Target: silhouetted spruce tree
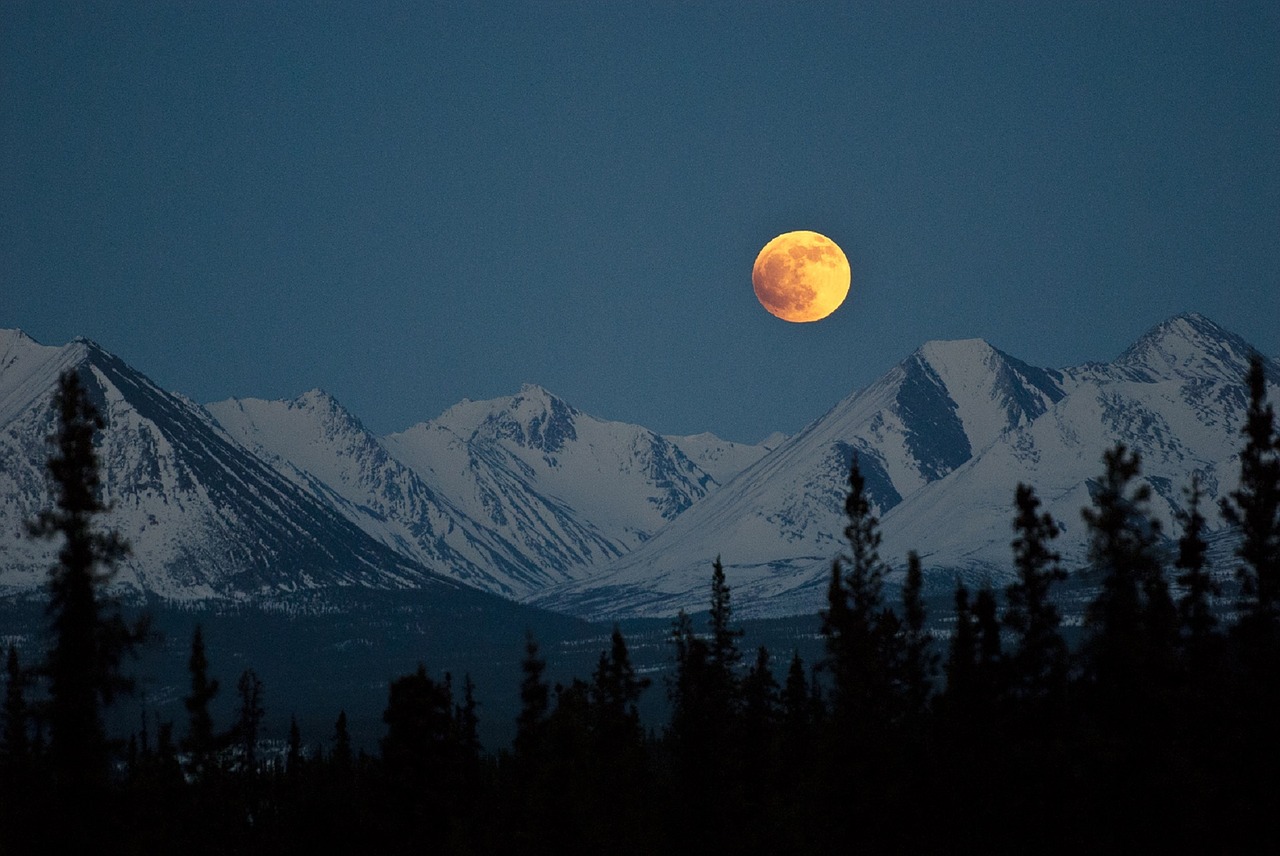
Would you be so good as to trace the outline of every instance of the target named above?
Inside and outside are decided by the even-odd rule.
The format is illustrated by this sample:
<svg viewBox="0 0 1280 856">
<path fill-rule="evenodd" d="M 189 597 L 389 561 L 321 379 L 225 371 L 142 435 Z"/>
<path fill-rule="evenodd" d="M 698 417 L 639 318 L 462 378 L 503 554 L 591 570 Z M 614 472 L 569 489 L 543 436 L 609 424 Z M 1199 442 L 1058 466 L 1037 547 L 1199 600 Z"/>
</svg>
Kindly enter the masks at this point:
<svg viewBox="0 0 1280 856">
<path fill-rule="evenodd" d="M 1084 649 L 1087 681 L 1108 716 L 1130 718 L 1141 713 L 1135 703 L 1138 697 L 1166 684 L 1171 670 L 1177 630 L 1176 613 L 1164 576 L 1158 549 L 1161 527 L 1148 513 L 1149 485 L 1130 486 L 1140 473 L 1140 458 L 1120 444 L 1104 454 L 1105 472 L 1093 493 L 1092 508 L 1082 508 L 1082 516 L 1089 529 L 1089 558 L 1093 566 L 1104 574 L 1102 589 L 1087 610 Z"/>
<path fill-rule="evenodd" d="M 994 590 L 988 585 L 984 585 L 975 596 L 973 614 L 977 635 L 977 673 L 980 691 L 984 697 L 991 700 L 993 704 L 998 702 L 1004 691 L 1006 683 L 1001 628 L 997 615 L 997 600 Z"/>
<path fill-rule="evenodd" d="M 886 567 L 879 557 L 880 532 L 855 455 L 851 463 L 845 510 L 848 521 L 845 531 L 850 553 L 834 559 L 822 624 L 827 654 L 822 666 L 831 674 L 829 733 L 830 750 L 824 759 L 826 801 L 820 811 L 839 820 L 830 832 L 833 841 L 860 840 L 869 847 L 885 847 L 894 836 L 904 796 L 899 789 L 905 774 L 899 763 L 904 737 L 904 714 L 910 707 L 904 688 L 905 635 L 900 619 L 881 599 Z"/>
<path fill-rule="evenodd" d="M 296 716 L 291 714 L 287 743 L 286 772 L 292 779 L 301 777 L 303 760 L 301 735 Z"/>
<path fill-rule="evenodd" d="M 263 685 L 254 669 L 245 669 L 237 682 L 237 691 L 240 701 L 239 715 L 233 731 L 238 739 L 243 771 L 252 775 L 257 770 L 257 747 L 265 711 L 263 704 Z"/>
<path fill-rule="evenodd" d="M 382 717 L 387 729 L 381 743 L 382 766 L 388 786 L 386 797 L 390 815 L 387 831 L 392 833 L 397 846 L 406 846 L 428 833 L 449 838 L 445 826 L 453 808 L 453 795 L 448 774 L 452 768 L 454 724 L 452 720 L 453 700 L 445 685 L 432 679 L 421 663 L 415 672 L 396 679 L 389 686 L 387 706 Z"/>
<path fill-rule="evenodd" d="M 757 647 L 756 655 L 740 684 L 740 707 L 736 730 L 736 748 L 739 758 L 734 770 L 734 786 L 731 797 L 738 849 L 749 849 L 752 843 L 764 852 L 776 852 L 780 846 L 776 815 L 782 800 L 795 797 L 794 783 L 779 781 L 779 749 L 780 689 L 770 667 L 771 655 L 764 645 Z M 775 787 L 762 787 L 765 782 L 777 783 Z"/>
<path fill-rule="evenodd" d="M 1068 648 L 1060 632 L 1061 616 L 1049 596 L 1053 583 L 1066 580 L 1066 573 L 1060 566 L 1060 556 L 1049 546 L 1059 533 L 1059 528 L 1050 513 L 1039 513 L 1040 503 L 1032 487 L 1019 483 L 1015 493 L 1016 516 L 1013 524 L 1016 534 L 1012 544 L 1017 580 L 1005 589 L 1006 604 L 1002 623 L 1015 634 L 1015 644 L 1010 656 L 1010 692 L 1021 702 L 1063 702 L 1069 670 Z"/>
<path fill-rule="evenodd" d="M 478 761 L 481 753 L 481 745 L 479 737 L 479 726 L 478 703 L 475 698 L 475 685 L 469 673 L 464 675 L 463 698 L 462 703 L 456 707 L 454 716 L 458 729 L 460 747 L 469 760 Z"/>
<path fill-rule="evenodd" d="M 994 591 L 986 584 L 973 597 L 963 583 L 958 582 L 954 595 L 955 623 L 948 645 L 948 653 L 944 668 L 947 680 L 946 688 L 939 701 L 941 709 L 953 724 L 965 730 L 974 725 L 987 726 L 995 719 L 1004 693 L 1005 682 L 1005 668 L 997 601 Z"/>
<path fill-rule="evenodd" d="M 1266 399 L 1266 380 L 1262 358 L 1256 354 L 1251 357 L 1248 378 L 1250 402 L 1243 431 L 1246 441 L 1240 456 L 1240 486 L 1219 502 L 1225 520 L 1239 529 L 1243 538 L 1235 553 L 1241 561 L 1235 573 L 1241 584 L 1245 623 L 1265 632 L 1273 645 L 1280 620 L 1280 437 L 1277 433 L 1274 410 Z"/>
<path fill-rule="evenodd" d="M 832 714 L 838 735 L 861 735 L 874 743 L 893 717 L 894 678 L 898 665 L 898 621 L 882 602 L 883 579 L 887 569 L 877 553 L 881 539 L 878 519 L 873 513 L 856 455 L 851 464 L 845 510 L 849 522 L 844 530 L 851 552 L 834 560 L 827 596 L 828 608 L 822 612 L 822 628 L 827 650 L 825 665 L 832 675 Z"/>
<path fill-rule="evenodd" d="M 780 753 L 782 766 L 791 777 L 800 776 L 801 771 L 810 772 L 809 768 L 813 760 L 811 756 L 822 713 L 820 699 L 815 697 L 816 681 L 811 682 L 805 664 L 798 651 L 794 650 L 779 696 Z"/>
<path fill-rule="evenodd" d="M 1236 849 L 1242 852 L 1271 843 L 1268 827 L 1257 822 L 1280 800 L 1280 730 L 1276 726 L 1276 711 L 1280 709 L 1280 628 L 1280 442 L 1273 407 L 1268 402 L 1263 358 L 1255 354 L 1251 357 L 1248 378 L 1250 402 L 1243 431 L 1245 442 L 1240 454 L 1240 486 L 1219 503 L 1224 518 L 1242 536 L 1234 555 L 1239 559 L 1235 574 L 1240 583 L 1240 615 L 1229 634 L 1233 665 L 1230 715 L 1225 724 L 1236 736 L 1226 744 L 1233 762 L 1221 775 L 1226 782 L 1250 782 L 1247 787 L 1231 789 Z"/>
<path fill-rule="evenodd" d="M 612 630 L 609 655 L 601 652 L 590 692 L 595 727 L 602 747 L 606 752 L 620 753 L 638 748 L 643 735 L 638 710 L 638 700 L 651 683 L 649 678 L 638 678 L 631 662 L 625 638 L 616 624 Z"/>
<path fill-rule="evenodd" d="M 116 562 L 127 554 L 128 546 L 117 533 L 94 530 L 94 520 L 108 509 L 100 498 L 100 478 L 93 437 L 105 425 L 74 370 L 60 375 L 53 405 L 57 418 L 57 432 L 49 438 L 56 448 L 46 463 L 53 491 L 53 508 L 43 511 L 28 527 L 32 536 L 61 540 L 57 563 L 50 569 L 48 615 L 53 639 L 42 671 L 48 680 L 49 755 L 55 779 L 70 802 L 97 806 L 108 778 L 109 750 L 101 710 L 134 685 L 121 671 L 122 660 L 147 636 L 145 620 L 132 627 L 123 622 L 118 602 L 104 592 Z M 76 823 L 58 830 L 73 837 L 92 835 L 92 824 Z"/>
<path fill-rule="evenodd" d="M 539 655 L 539 646 L 530 632 L 526 637 L 525 657 L 522 662 L 523 677 L 520 689 L 521 709 L 517 719 L 513 748 L 517 758 L 535 759 L 539 752 L 550 704 L 550 688 L 544 677 L 546 663 Z"/>
<path fill-rule="evenodd" d="M 340 777 L 344 777 L 351 772 L 353 759 L 352 748 L 345 710 L 341 710 L 335 722 L 330 759 L 331 766 Z"/>
<path fill-rule="evenodd" d="M 795 650 L 789 664 L 786 678 L 780 698 L 784 731 L 788 736 L 788 743 L 793 746 L 808 742 L 816 717 L 813 700 L 804 662 L 797 649 Z"/>
<path fill-rule="evenodd" d="M 978 637 L 968 588 L 958 580 L 955 591 L 954 598 L 955 623 L 949 640 L 947 657 L 943 667 L 946 683 L 942 700 L 945 707 L 961 712 L 969 708 L 974 697 L 976 680 L 975 669 L 977 659 Z"/>
<path fill-rule="evenodd" d="M 191 693 L 183 699 L 188 715 L 188 730 L 182 746 L 188 756 L 188 769 L 192 776 L 199 779 L 207 775 L 216 758 L 219 742 L 215 734 L 212 717 L 208 707 L 219 691 L 219 681 L 208 678 L 208 665 L 203 637 L 202 625 L 198 624 L 194 628 L 188 665 L 191 682 Z"/>
<path fill-rule="evenodd" d="M 731 594 L 720 558 L 718 555 L 713 566 L 709 620 L 711 628 L 710 659 L 713 666 L 721 671 L 731 684 L 735 676 L 735 670 L 742 657 L 736 641 L 744 634 L 742 630 L 731 626 L 732 611 Z"/>
<path fill-rule="evenodd" d="M 769 666 L 771 657 L 766 646 L 760 646 L 757 650 L 757 655 L 742 682 L 743 713 L 748 733 L 754 733 L 759 739 L 748 740 L 748 746 L 759 747 L 764 746 L 764 738 L 772 732 L 779 712 L 779 686 Z"/>
<path fill-rule="evenodd" d="M 1187 509 L 1179 514 L 1183 529 L 1178 542 L 1178 554 L 1174 565 L 1181 573 L 1174 579 L 1183 592 L 1177 603 L 1184 644 L 1190 658 L 1195 659 L 1207 655 L 1217 634 L 1218 619 L 1213 608 L 1212 599 L 1221 594 L 1221 588 L 1208 571 L 1207 562 L 1207 545 L 1203 536 L 1207 522 L 1200 510 L 1203 490 L 1198 473 L 1194 474 L 1187 492 Z"/>
<path fill-rule="evenodd" d="M 914 550 L 908 553 L 908 567 L 902 592 L 903 616 L 901 631 L 903 635 L 902 650 L 901 684 L 907 713 L 914 718 L 924 715 L 932 691 L 932 684 L 937 666 L 937 655 L 932 651 L 931 639 L 926 627 L 926 612 L 923 600 L 923 576 L 920 558 Z"/>
<path fill-rule="evenodd" d="M 672 828 L 689 832 L 681 839 L 691 848 L 706 847 L 712 839 L 712 828 L 723 822 L 725 796 L 720 786 L 728 761 L 725 756 L 727 735 L 731 726 L 720 702 L 722 695 L 713 688 L 719 685 L 719 672 L 712 667 L 708 643 L 694 632 L 691 618 L 681 609 L 673 623 L 670 638 L 674 651 L 673 669 L 667 680 L 667 692 L 671 710 L 665 741 L 672 757 Z"/>
<path fill-rule="evenodd" d="M 1176 788 L 1168 746 L 1173 737 L 1178 617 L 1164 577 L 1160 548 L 1160 526 L 1149 514 L 1150 486 L 1134 483 L 1140 473 L 1140 457 L 1120 444 L 1104 454 L 1105 473 L 1092 489 L 1092 506 L 1081 510 L 1089 531 L 1089 561 L 1103 576 L 1100 592 L 1086 608 L 1082 661 L 1081 688 L 1095 736 L 1094 745 L 1080 757 L 1089 767 L 1086 812 L 1114 832 L 1117 847 L 1140 847 L 1144 830 L 1159 822 Z"/>
</svg>

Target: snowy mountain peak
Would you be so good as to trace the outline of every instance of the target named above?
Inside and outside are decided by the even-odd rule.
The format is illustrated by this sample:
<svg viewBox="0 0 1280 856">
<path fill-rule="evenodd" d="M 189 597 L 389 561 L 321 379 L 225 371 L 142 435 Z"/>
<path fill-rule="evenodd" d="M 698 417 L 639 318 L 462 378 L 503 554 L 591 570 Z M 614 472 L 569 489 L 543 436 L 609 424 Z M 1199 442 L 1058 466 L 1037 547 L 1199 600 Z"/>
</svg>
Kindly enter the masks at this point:
<svg viewBox="0 0 1280 856">
<path fill-rule="evenodd" d="M 959 365 L 967 363 L 978 363 L 988 360 L 995 350 L 986 340 L 979 338 L 954 340 L 929 340 L 917 349 L 916 355 L 929 362 L 947 365 Z"/>
<path fill-rule="evenodd" d="M 1064 396 L 1061 373 L 1032 367 L 1000 351 L 981 339 L 928 342 L 900 365 L 896 379 L 895 408 L 907 428 L 905 438 L 907 448 L 919 463 L 921 472 L 928 481 L 939 478 L 959 466 L 1006 431 L 1034 420 Z"/>
<path fill-rule="evenodd" d="M 307 411 L 314 414 L 323 422 L 332 428 L 360 432 L 364 431 L 363 423 L 332 395 L 320 388 L 315 388 L 300 395 L 287 404 L 290 409 Z"/>
<path fill-rule="evenodd" d="M 563 400 L 537 385 L 525 384 L 518 393 L 505 401 L 505 405 L 493 411 L 478 430 L 496 439 L 505 439 L 523 447 L 549 454 L 559 452 L 567 442 L 577 439 L 575 421 L 581 414 Z"/>
<path fill-rule="evenodd" d="M 337 404 L 336 399 L 326 391 L 321 388 L 317 387 L 309 390 L 296 397 L 293 401 L 300 406 L 315 406 L 330 407 Z"/>
<path fill-rule="evenodd" d="M 1129 379 L 1147 382 L 1162 380 L 1201 380 L 1208 377 L 1236 383 L 1244 377 L 1253 348 L 1244 340 L 1199 313 L 1185 313 L 1171 318 L 1155 326 L 1128 348 L 1112 365 Z M 1269 374 L 1274 377 L 1278 367 L 1269 359 Z"/>
</svg>

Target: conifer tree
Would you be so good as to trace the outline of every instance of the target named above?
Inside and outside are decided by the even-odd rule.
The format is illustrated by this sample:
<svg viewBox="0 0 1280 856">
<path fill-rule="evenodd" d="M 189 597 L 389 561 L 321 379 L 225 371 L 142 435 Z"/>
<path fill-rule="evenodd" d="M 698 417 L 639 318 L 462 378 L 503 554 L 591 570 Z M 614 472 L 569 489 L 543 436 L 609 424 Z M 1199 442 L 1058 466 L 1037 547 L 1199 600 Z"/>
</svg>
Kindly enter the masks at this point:
<svg viewBox="0 0 1280 856">
<path fill-rule="evenodd" d="M 769 748 L 767 744 L 775 726 L 779 711 L 779 687 L 769 666 L 770 654 L 765 645 L 757 648 L 757 656 L 742 683 L 742 703 L 743 725 L 747 756 L 751 757 L 752 753 L 760 754 Z"/>
<path fill-rule="evenodd" d="M 814 693 L 815 687 L 810 684 L 804 662 L 798 651 L 794 649 L 779 699 L 783 744 L 783 760 L 794 767 L 806 762 L 810 745 L 820 712 Z"/>
<path fill-rule="evenodd" d="M 873 514 L 856 455 L 851 464 L 845 509 L 848 521 L 844 532 L 851 552 L 834 560 L 822 626 L 828 654 L 825 665 L 833 675 L 833 712 L 842 733 L 854 728 L 864 732 L 882 725 L 892 716 L 886 708 L 893 696 L 892 680 L 898 665 L 897 639 L 898 623 L 891 610 L 886 609 L 882 600 L 883 579 L 887 570 L 878 553 L 881 538 L 878 518 Z"/>
<path fill-rule="evenodd" d="M 219 691 L 219 682 L 208 677 L 208 666 L 201 624 L 197 624 L 193 632 L 190 657 L 188 664 L 191 681 L 191 693 L 184 698 L 184 705 L 188 713 L 188 730 L 182 746 L 189 756 L 189 769 L 197 779 L 206 775 L 214 759 L 218 747 L 209 706 Z"/>
<path fill-rule="evenodd" d="M 54 400 L 58 429 L 49 439 L 57 447 L 46 463 L 53 490 L 53 507 L 42 512 L 28 527 L 32 536 L 61 540 L 57 563 L 50 569 L 48 614 L 53 640 L 42 671 L 48 678 L 49 751 L 55 778 L 72 793 L 89 800 L 88 793 L 105 788 L 108 771 L 108 746 L 101 709 L 113 702 L 117 694 L 131 692 L 134 683 L 122 673 L 122 659 L 136 649 L 149 632 L 145 620 L 129 627 L 122 618 L 118 602 L 104 592 L 117 562 L 128 553 L 127 543 L 115 532 L 95 531 L 94 520 L 108 510 L 100 497 L 99 467 L 93 437 L 106 426 L 75 371 L 61 374 Z"/>
<path fill-rule="evenodd" d="M 1140 473 L 1140 458 L 1120 444 L 1104 454 L 1105 472 L 1093 494 L 1093 508 L 1082 508 L 1082 515 L 1090 530 L 1089 559 L 1104 575 L 1101 591 L 1089 606 L 1085 616 L 1087 635 L 1084 645 L 1086 676 L 1096 691 L 1096 697 L 1110 713 L 1133 720 L 1141 711 L 1134 704 L 1136 696 L 1160 685 L 1171 669 L 1177 629 L 1176 612 L 1164 578 L 1158 550 L 1160 526 L 1148 513 L 1149 485 L 1130 486 Z"/>
<path fill-rule="evenodd" d="M 475 685 L 469 673 L 464 675 L 463 702 L 455 708 L 455 719 L 458 725 L 460 747 L 470 760 L 475 760 L 479 758 L 481 750 L 479 731 L 478 703 L 475 698 Z"/>
<path fill-rule="evenodd" d="M 713 565 L 709 619 L 710 633 L 707 649 L 707 672 L 704 689 L 708 716 L 723 729 L 727 729 L 738 710 L 740 689 L 737 671 L 741 658 L 737 642 L 743 632 L 731 626 L 732 611 L 731 594 L 720 560 L 718 556 Z"/>
<path fill-rule="evenodd" d="M 345 710 L 341 710 L 335 722 L 330 760 L 334 769 L 342 776 L 350 773 L 353 759 L 351 742 Z"/>
<path fill-rule="evenodd" d="M 531 632 L 526 635 L 525 657 L 522 663 L 523 680 L 521 684 L 520 693 L 522 707 L 517 719 L 517 729 L 513 746 L 517 757 L 533 757 L 539 750 L 550 704 L 550 689 L 544 677 L 546 662 L 539 657 L 539 647 Z"/>
<path fill-rule="evenodd" d="M 295 778 L 301 775 L 302 753 L 302 747 L 300 729 L 297 722 L 296 715 L 291 714 L 287 745 L 286 771 L 289 776 Z"/>
<path fill-rule="evenodd" d="M 631 662 L 625 638 L 616 624 L 612 631 L 609 655 L 601 652 L 590 693 L 596 726 L 604 746 L 611 750 L 620 751 L 630 745 L 638 745 L 642 735 L 637 704 L 642 694 L 652 682 L 646 678 L 638 678 Z"/>
<path fill-rule="evenodd" d="M 1049 546 L 1060 530 L 1050 513 L 1039 513 L 1040 502 L 1032 487 L 1019 483 L 1015 493 L 1016 516 L 1013 524 L 1016 534 L 1012 544 L 1017 579 L 1005 589 L 1006 603 L 1002 623 L 1016 635 L 1016 643 L 1011 655 L 1011 692 L 1022 701 L 1060 698 L 1066 686 L 1069 662 L 1067 645 L 1060 632 L 1061 616 L 1049 596 L 1053 583 L 1066 580 L 1066 573 L 1060 566 L 1060 556 Z"/>
<path fill-rule="evenodd" d="M 782 705 L 784 720 L 798 730 L 808 729 L 812 719 L 811 697 L 804 663 L 798 650 L 793 650 L 793 656 L 789 663 L 787 674 L 780 699 Z"/>
<path fill-rule="evenodd" d="M 1200 510 L 1200 504 L 1203 498 L 1203 490 L 1198 472 L 1193 477 L 1187 492 L 1188 506 L 1180 515 L 1183 530 L 1178 542 L 1178 555 L 1174 564 L 1181 572 L 1174 580 L 1184 591 L 1178 602 L 1178 611 L 1186 648 L 1190 651 L 1203 653 L 1216 632 L 1218 621 L 1212 606 L 1212 598 L 1221 594 L 1221 589 L 1207 569 L 1207 545 L 1203 536 L 1206 520 Z"/>
<path fill-rule="evenodd" d="M 995 702 L 1003 695 L 1005 681 L 1004 668 L 1004 657 L 1000 623 L 997 617 L 997 600 L 994 590 L 987 584 L 977 591 L 974 601 L 973 615 L 977 638 L 977 675 L 979 691 L 985 699 Z"/>
<path fill-rule="evenodd" d="M 675 649 L 673 674 L 668 681 L 668 694 L 672 710 L 669 730 L 676 743 L 686 749 L 704 748 L 711 739 L 709 722 L 711 718 L 707 688 L 712 683 L 708 644 L 694 633 L 691 619 L 682 609 L 674 621 L 670 638 Z"/>
<path fill-rule="evenodd" d="M 944 697 L 948 710 L 967 711 L 976 693 L 977 680 L 976 667 L 978 652 L 978 633 L 968 588 L 958 580 L 955 590 L 954 599 L 955 624 L 950 637 L 947 659 L 944 666 L 944 671 L 947 681 Z"/>
<path fill-rule="evenodd" d="M 265 716 L 265 710 L 263 706 L 263 686 L 254 669 L 245 669 L 237 682 L 237 690 L 240 700 L 240 711 L 234 731 L 239 739 L 242 762 L 245 772 L 252 773 L 257 769 L 257 748 L 262 722 Z"/>
<path fill-rule="evenodd" d="M 923 576 L 920 559 L 916 551 L 909 551 L 908 556 L 908 568 L 902 594 L 903 605 L 901 685 L 907 712 L 914 717 L 923 714 L 932 691 L 932 682 L 938 659 L 931 649 L 930 637 L 926 628 L 926 613 L 923 601 Z"/>
<path fill-rule="evenodd" d="M 951 636 L 944 670 L 947 677 L 947 687 L 942 699 L 944 709 L 960 720 L 988 719 L 995 711 L 1004 691 L 1004 659 L 1000 623 L 997 616 L 997 598 L 989 585 L 984 585 L 973 597 L 963 583 L 957 582 L 954 598 L 956 623 Z"/>
<path fill-rule="evenodd" d="M 1241 561 L 1235 572 L 1240 582 L 1247 621 L 1273 635 L 1280 620 L 1280 435 L 1277 431 L 1273 406 L 1266 401 L 1266 379 L 1262 357 L 1256 354 L 1251 357 L 1248 378 L 1250 402 L 1243 431 L 1246 441 L 1240 456 L 1240 486 L 1219 502 L 1225 520 L 1239 529 L 1243 538 L 1235 553 Z"/>
<path fill-rule="evenodd" d="M 737 646 L 737 641 L 743 634 L 742 630 L 731 627 L 732 610 L 730 589 L 727 584 L 724 570 L 719 555 L 713 564 L 711 600 L 709 620 L 711 627 L 710 657 L 712 664 L 731 678 L 741 658 L 740 652 Z"/>
<path fill-rule="evenodd" d="M 389 798 L 396 811 L 396 822 L 408 824 L 401 834 L 417 837 L 447 817 L 454 796 L 448 776 L 455 756 L 454 745 L 455 724 L 452 719 L 453 701 L 446 684 L 433 680 L 427 673 L 424 665 L 420 664 L 415 672 L 396 679 L 389 685 L 388 702 L 382 718 L 388 729 L 381 743 L 383 768 L 391 788 Z"/>
</svg>

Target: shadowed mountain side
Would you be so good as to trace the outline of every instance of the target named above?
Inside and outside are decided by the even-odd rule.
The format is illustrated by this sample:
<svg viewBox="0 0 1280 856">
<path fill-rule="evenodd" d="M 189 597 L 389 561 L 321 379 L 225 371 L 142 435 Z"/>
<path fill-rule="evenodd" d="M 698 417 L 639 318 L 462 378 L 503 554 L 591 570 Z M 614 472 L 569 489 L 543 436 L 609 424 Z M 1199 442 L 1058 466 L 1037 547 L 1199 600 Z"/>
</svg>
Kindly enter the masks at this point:
<svg viewBox="0 0 1280 856">
<path fill-rule="evenodd" d="M 1222 529 L 1215 499 L 1236 485 L 1240 433 L 1247 396 L 1244 380 L 1250 346 L 1201 316 L 1186 314 L 1154 327 L 1113 363 L 1093 363 L 1065 371 L 1035 370 L 978 341 L 929 343 L 868 388 L 853 395 L 594 580 L 551 590 L 532 600 L 541 605 L 599 618 L 625 614 L 655 615 L 699 607 L 711 563 L 720 554 L 743 615 L 801 614 L 822 608 L 830 562 L 843 546 L 843 500 L 850 457 L 856 450 L 871 501 L 882 519 L 882 556 L 901 574 L 908 549 L 920 551 L 929 586 L 947 590 L 957 577 L 1002 582 L 1012 573 L 1009 548 L 1014 489 L 1019 481 L 1032 484 L 1065 530 L 1058 546 L 1071 569 L 1084 565 L 1084 528 L 1079 518 L 1106 448 L 1123 441 L 1142 455 L 1143 473 L 1154 492 L 1153 512 L 1168 534 L 1184 504 L 1183 489 L 1198 472 L 1207 493 L 1211 533 Z"/>
<path fill-rule="evenodd" d="M 121 564 L 116 583 L 124 588 L 177 600 L 267 598 L 312 588 L 354 586 L 379 588 L 434 587 L 449 591 L 458 585 L 370 538 L 357 527 L 230 439 L 199 406 L 167 392 L 92 342 L 79 340 L 59 349 L 44 348 L 11 336 L 6 351 L 21 350 L 24 382 L 10 386 L 6 369 L 0 408 L 5 417 L 0 438 L 4 464 L 0 474 L 5 529 L 14 534 L 0 576 L 0 586 L 12 592 L 39 589 L 56 546 L 21 537 L 21 522 L 34 516 L 48 501 L 43 475 L 53 417 L 48 398 L 32 379 L 74 369 L 107 423 L 98 443 L 104 498 L 113 507 L 102 523 L 117 530 L 132 546 L 132 554 Z"/>
</svg>

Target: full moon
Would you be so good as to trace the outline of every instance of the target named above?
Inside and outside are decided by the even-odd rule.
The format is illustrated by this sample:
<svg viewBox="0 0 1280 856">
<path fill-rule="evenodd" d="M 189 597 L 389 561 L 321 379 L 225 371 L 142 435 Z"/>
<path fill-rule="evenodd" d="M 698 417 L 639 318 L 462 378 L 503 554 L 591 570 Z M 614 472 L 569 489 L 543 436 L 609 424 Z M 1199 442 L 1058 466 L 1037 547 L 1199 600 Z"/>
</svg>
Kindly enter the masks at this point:
<svg viewBox="0 0 1280 856">
<path fill-rule="evenodd" d="M 777 317 L 790 322 L 812 322 L 826 317 L 836 310 L 846 298 L 850 287 L 851 275 L 849 263 L 841 248 L 828 238 L 813 231 L 793 231 L 778 236 L 767 243 L 757 256 L 752 273 L 752 281 L 756 296 L 765 309 Z"/>
</svg>

